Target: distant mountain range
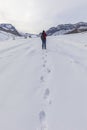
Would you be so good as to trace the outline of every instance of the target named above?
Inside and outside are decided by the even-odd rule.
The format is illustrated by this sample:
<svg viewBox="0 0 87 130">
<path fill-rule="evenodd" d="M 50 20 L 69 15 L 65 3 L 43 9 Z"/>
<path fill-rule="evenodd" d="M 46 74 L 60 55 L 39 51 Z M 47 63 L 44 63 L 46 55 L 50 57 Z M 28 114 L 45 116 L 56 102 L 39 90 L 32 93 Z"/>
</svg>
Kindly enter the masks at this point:
<svg viewBox="0 0 87 130">
<path fill-rule="evenodd" d="M 22 36 L 26 38 L 29 37 L 36 37 L 36 35 L 34 34 L 24 33 L 20 32 L 11 24 L 7 24 L 3 23 L 5 24 L 0 24 L 0 31 L 1 31 L 13 34 L 17 36 Z"/>
<path fill-rule="evenodd" d="M 52 36 L 53 35 L 54 36 L 59 35 L 70 34 L 74 33 L 78 33 L 82 32 L 87 31 L 87 23 L 85 22 L 78 22 L 80 23 L 72 24 L 61 24 L 55 27 L 52 27 L 46 31 L 46 32 L 48 36 Z M 26 38 L 29 37 L 37 37 L 38 35 L 27 33 L 22 33 L 17 30 L 12 24 L 6 24 L 2 23 L 4 24 L 0 24 L 0 31 L 1 31 L 13 34 L 17 36 L 22 36 Z"/>
<path fill-rule="evenodd" d="M 48 36 L 55 35 L 53 36 L 59 35 L 70 34 L 74 33 L 78 33 L 82 32 L 87 31 L 87 23 L 85 22 L 78 22 L 80 23 L 72 24 L 61 24 L 56 27 L 52 27 L 48 30 L 46 32 Z"/>
</svg>

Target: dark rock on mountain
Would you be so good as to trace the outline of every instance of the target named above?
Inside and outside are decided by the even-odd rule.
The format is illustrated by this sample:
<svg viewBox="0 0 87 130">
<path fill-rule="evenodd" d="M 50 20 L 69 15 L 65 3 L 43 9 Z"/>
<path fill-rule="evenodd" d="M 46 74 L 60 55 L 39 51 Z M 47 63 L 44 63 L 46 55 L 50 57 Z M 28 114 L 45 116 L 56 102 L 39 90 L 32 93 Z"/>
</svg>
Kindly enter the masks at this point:
<svg viewBox="0 0 87 130">
<path fill-rule="evenodd" d="M 0 30 L 3 31 L 13 34 L 17 36 L 21 36 L 21 35 L 16 29 L 13 25 L 9 24 L 0 24 Z"/>
<path fill-rule="evenodd" d="M 56 26 L 58 27 L 53 27 L 46 31 L 46 32 L 48 36 L 55 35 L 60 35 L 67 34 L 76 33 L 80 33 L 86 31 L 87 31 L 87 23 L 83 22 L 78 22 L 80 23 L 72 24 L 63 24 Z"/>
</svg>

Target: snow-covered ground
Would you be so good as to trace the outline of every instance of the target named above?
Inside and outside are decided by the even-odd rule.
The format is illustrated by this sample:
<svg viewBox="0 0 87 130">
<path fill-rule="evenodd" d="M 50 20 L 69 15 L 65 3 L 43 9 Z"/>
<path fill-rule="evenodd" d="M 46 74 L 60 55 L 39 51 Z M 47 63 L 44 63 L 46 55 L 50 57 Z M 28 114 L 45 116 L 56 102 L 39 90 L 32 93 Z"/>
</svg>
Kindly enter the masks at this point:
<svg viewBox="0 0 87 130">
<path fill-rule="evenodd" d="M 7 40 L 9 39 L 9 34 L 3 31 L 0 31 L 0 41 Z"/>
<path fill-rule="evenodd" d="M 8 33 L 4 31 L 0 31 L 0 41 L 3 41 L 11 39 L 15 39 L 15 37 L 18 38 L 20 38 L 14 35 L 15 34 Z"/>
<path fill-rule="evenodd" d="M 41 41 L 39 38 L 25 39 L 9 40 L 0 42 L 0 130 L 87 130 L 87 33 L 77 34 L 61 36 L 55 36 L 47 38 L 47 50 L 41 50 Z"/>
</svg>

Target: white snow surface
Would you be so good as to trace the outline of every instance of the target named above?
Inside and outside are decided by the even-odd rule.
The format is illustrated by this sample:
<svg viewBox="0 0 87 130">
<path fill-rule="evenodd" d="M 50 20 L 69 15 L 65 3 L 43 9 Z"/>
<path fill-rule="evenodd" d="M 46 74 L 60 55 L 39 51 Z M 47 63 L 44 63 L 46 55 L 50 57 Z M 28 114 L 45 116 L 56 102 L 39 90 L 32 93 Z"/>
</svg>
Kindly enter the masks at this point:
<svg viewBox="0 0 87 130">
<path fill-rule="evenodd" d="M 13 37 L 19 38 L 13 34 L 5 32 L 6 31 L 0 31 L 0 41 L 4 41 L 7 40 L 15 38 Z"/>
<path fill-rule="evenodd" d="M 61 36 L 57 36 L 47 37 L 47 50 L 41 50 L 41 39 L 37 38 L 27 39 L 20 39 L 12 40 L 0 41 L 0 130 L 87 130 L 87 32 L 82 34 L 77 34 Z"/>
<path fill-rule="evenodd" d="M 9 34 L 3 31 L 0 31 L 0 41 L 7 40 L 9 39 Z"/>
</svg>

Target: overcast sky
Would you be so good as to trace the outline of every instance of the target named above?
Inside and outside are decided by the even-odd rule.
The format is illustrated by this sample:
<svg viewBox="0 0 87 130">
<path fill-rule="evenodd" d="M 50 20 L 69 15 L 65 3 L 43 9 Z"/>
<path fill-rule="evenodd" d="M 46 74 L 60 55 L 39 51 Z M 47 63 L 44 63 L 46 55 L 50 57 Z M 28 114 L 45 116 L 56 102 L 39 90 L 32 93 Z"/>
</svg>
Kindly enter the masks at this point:
<svg viewBox="0 0 87 130">
<path fill-rule="evenodd" d="M 23 32 L 38 33 L 42 31 L 43 29 L 46 30 L 53 26 L 57 26 L 58 24 L 71 23 L 75 23 L 81 21 L 87 22 L 87 0 L 0 0 L 0 23 L 10 23 L 14 25 L 18 30 Z"/>
</svg>

